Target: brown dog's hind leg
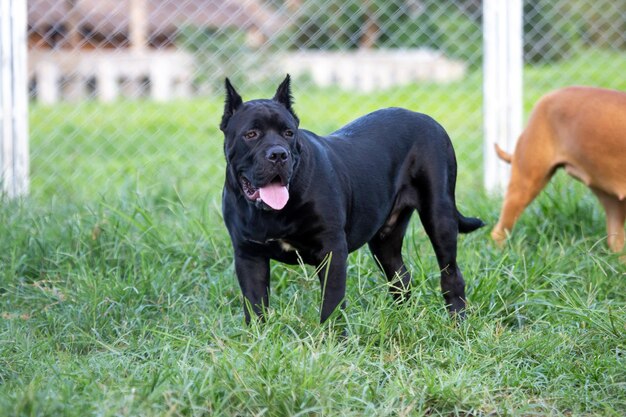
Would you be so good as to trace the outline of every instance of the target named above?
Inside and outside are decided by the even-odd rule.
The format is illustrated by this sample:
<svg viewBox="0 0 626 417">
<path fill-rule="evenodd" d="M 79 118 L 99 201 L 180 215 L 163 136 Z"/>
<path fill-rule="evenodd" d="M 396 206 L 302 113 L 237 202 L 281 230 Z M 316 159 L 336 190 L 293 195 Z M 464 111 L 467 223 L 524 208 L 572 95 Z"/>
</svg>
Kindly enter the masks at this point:
<svg viewBox="0 0 626 417">
<path fill-rule="evenodd" d="M 511 177 L 498 222 L 491 232 L 491 236 L 498 245 L 502 246 L 507 236 L 507 232 L 510 232 L 519 217 L 523 211 L 534 199 L 545 186 L 553 175 L 554 171 L 554 166 L 547 164 L 542 164 L 537 161 L 532 161 L 532 166 L 526 167 L 524 166 L 520 167 L 520 162 L 514 159 L 512 166 Z"/>
<path fill-rule="evenodd" d="M 626 200 L 620 200 L 616 197 L 596 188 L 592 188 L 592 190 L 604 207 L 606 216 L 606 223 L 608 238 L 608 245 L 612 252 L 618 253 L 623 250 L 625 243 L 625 239 L 624 224 L 626 220 Z"/>
</svg>

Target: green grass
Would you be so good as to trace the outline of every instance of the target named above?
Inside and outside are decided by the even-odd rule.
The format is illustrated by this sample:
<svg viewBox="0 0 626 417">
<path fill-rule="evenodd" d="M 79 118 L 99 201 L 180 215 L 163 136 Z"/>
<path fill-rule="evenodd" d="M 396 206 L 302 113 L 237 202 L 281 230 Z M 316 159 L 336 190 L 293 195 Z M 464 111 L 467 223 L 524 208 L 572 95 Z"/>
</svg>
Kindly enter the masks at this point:
<svg viewBox="0 0 626 417">
<path fill-rule="evenodd" d="M 386 284 L 366 249 L 350 255 L 345 321 L 349 337 L 341 340 L 332 326 L 318 324 L 320 289 L 312 267 L 272 265 L 272 304 L 266 325 L 244 326 L 239 288 L 234 277 L 231 249 L 219 210 L 223 160 L 218 124 L 221 98 L 173 104 L 127 103 L 105 106 L 94 103 L 66 105 L 53 110 L 35 106 L 31 112 L 33 197 L 0 205 L 0 416 L 116 415 L 175 416 L 266 416 L 543 415 L 626 415 L 626 266 L 606 250 L 603 212 L 588 189 L 560 172 L 542 195 L 526 210 L 506 248 L 500 251 L 489 241 L 489 227 L 459 239 L 459 261 L 467 282 L 469 312 L 466 322 L 453 323 L 444 310 L 433 251 L 417 219 L 411 224 L 404 248 L 414 284 L 412 301 L 399 307 L 390 302 Z M 462 118 L 463 109 L 480 106 L 480 79 L 476 76 L 452 88 L 466 98 L 459 113 L 435 114 L 453 133 L 461 167 L 457 200 L 466 214 L 480 216 L 491 226 L 498 217 L 500 200 L 483 195 L 471 152 L 480 146 L 480 120 Z M 304 126 L 328 132 L 346 121 L 359 100 L 333 91 L 334 101 L 319 102 L 329 91 L 295 92 Z M 415 107 L 428 113 L 443 112 L 450 87 L 420 86 L 432 100 Z M 382 92 L 373 99 L 380 106 L 396 104 Z M 526 95 L 538 95 L 538 88 L 529 83 Z M 98 149 L 98 157 L 80 157 L 91 149 Z M 527 77 L 539 79 L 541 69 L 532 69 Z M 313 108 L 320 114 L 317 120 L 305 110 Z"/>
</svg>

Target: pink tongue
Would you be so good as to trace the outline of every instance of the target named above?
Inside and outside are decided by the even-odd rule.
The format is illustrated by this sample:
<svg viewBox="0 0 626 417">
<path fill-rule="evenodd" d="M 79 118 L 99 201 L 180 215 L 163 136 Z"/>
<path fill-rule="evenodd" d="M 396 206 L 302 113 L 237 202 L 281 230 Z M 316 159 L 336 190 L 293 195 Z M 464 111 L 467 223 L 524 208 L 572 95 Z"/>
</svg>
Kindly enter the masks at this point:
<svg viewBox="0 0 626 417">
<path fill-rule="evenodd" d="M 277 184 L 271 184 L 264 187 L 260 188 L 260 197 L 263 202 L 272 208 L 276 210 L 281 210 L 286 204 L 288 200 L 289 196 L 288 192 L 287 187 Z"/>
</svg>

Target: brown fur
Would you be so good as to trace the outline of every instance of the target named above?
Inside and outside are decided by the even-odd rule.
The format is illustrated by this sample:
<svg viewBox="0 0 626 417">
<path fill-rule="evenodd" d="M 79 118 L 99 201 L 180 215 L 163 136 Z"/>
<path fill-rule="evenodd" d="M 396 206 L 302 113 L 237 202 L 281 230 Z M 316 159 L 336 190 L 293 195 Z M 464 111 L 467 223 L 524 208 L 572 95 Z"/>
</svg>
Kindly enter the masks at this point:
<svg viewBox="0 0 626 417">
<path fill-rule="evenodd" d="M 513 154 L 509 154 L 496 146 L 498 157 L 511 164 L 511 177 L 499 220 L 490 235 L 497 243 L 502 244 L 525 208 L 544 187 L 558 168 L 563 167 L 569 174 L 586 184 L 598 198 L 605 209 L 608 238 L 608 245 L 613 252 L 622 252 L 625 242 L 624 223 L 626 219 L 626 93 L 605 89 L 586 87 L 566 87 L 543 96 L 534 107 L 525 130 L 520 136 Z"/>
</svg>

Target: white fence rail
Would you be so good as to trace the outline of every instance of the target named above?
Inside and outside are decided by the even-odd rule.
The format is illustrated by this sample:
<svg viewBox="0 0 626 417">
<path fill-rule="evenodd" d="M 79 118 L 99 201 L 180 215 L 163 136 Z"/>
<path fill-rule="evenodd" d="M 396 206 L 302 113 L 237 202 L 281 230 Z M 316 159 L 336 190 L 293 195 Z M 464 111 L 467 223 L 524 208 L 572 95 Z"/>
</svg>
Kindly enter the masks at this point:
<svg viewBox="0 0 626 417">
<path fill-rule="evenodd" d="M 27 25 L 26 0 L 1 0 L 0 5 L 0 119 L 0 194 L 4 194 L 11 198 L 24 195 L 28 192 L 29 183 L 28 178 L 29 163 L 28 146 L 27 100 L 26 31 Z"/>
<path fill-rule="evenodd" d="M 103 102 L 111 102 L 121 97 L 142 98 L 149 97 L 157 102 L 191 97 L 191 85 L 193 65 L 193 57 L 188 53 L 170 50 L 156 51 L 151 50 L 115 52 L 94 50 L 88 51 L 78 51 L 34 50 L 29 53 L 29 78 L 35 82 L 37 91 L 37 100 L 43 104 L 51 105 L 61 100 L 76 101 L 95 98 Z"/>
<path fill-rule="evenodd" d="M 461 80 L 466 74 L 467 66 L 463 61 L 450 59 L 444 56 L 441 52 L 429 49 L 402 49 L 396 48 L 391 50 L 326 51 L 306 51 L 287 53 L 284 58 L 284 68 L 292 75 L 297 76 L 305 74 L 311 76 L 313 81 L 317 86 L 324 87 L 337 86 L 342 89 L 365 92 L 387 89 L 391 87 L 406 85 L 415 82 L 424 82 L 447 83 Z"/>
</svg>

